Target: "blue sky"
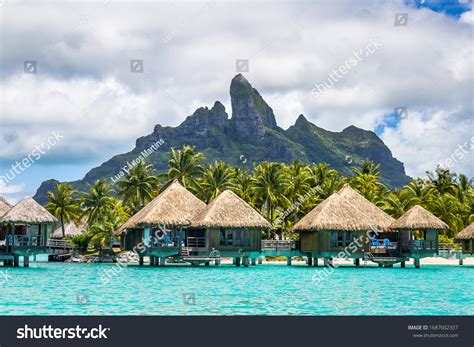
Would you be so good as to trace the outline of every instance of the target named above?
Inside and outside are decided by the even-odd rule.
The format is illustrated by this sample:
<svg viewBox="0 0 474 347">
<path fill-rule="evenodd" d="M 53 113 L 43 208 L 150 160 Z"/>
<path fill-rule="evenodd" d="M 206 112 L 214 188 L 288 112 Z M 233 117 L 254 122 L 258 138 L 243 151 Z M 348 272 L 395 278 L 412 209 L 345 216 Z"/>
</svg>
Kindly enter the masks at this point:
<svg viewBox="0 0 474 347">
<path fill-rule="evenodd" d="M 0 194 L 14 201 L 26 195 L 33 195 L 43 180 L 55 178 L 61 181 L 80 179 L 91 169 L 116 154 L 132 150 L 138 137 L 151 133 L 156 124 L 176 126 L 200 106 L 210 106 L 219 99 L 231 115 L 228 91 L 231 78 L 236 74 L 235 60 L 249 59 L 249 72 L 245 74 L 274 110 L 280 127 L 289 128 L 301 113 L 318 126 L 333 131 L 340 131 L 350 125 L 375 131 L 389 147 L 395 157 L 403 162 L 409 175 L 420 176 L 451 156 L 459 144 L 470 140 L 473 135 L 473 48 L 472 43 L 473 21 L 471 4 L 457 1 L 418 1 L 330 0 L 292 3 L 222 3 L 123 3 L 92 1 L 85 3 L 7 2 L 0 9 L 1 20 L 0 83 L 1 96 L 0 125 L 0 176 L 9 171 L 12 164 L 26 156 L 49 137 L 52 131 L 61 131 L 65 137 L 7 185 L 0 187 Z M 316 83 L 323 83 L 332 71 L 345 63 L 354 52 L 365 48 L 374 39 L 380 40 L 381 48 L 362 59 L 354 68 L 320 96 L 316 97 L 311 91 Z M 474 175 L 473 158 L 470 152 L 464 160 L 457 162 L 452 170 Z M 143 59 L 144 74 L 130 73 L 130 59 Z M 26 74 L 24 64 L 26 60 L 37 61 L 37 74 Z M 408 26 L 394 26 L 395 15 L 408 13 Z M 407 119 L 401 120 L 394 113 L 394 107 L 407 107 Z"/>
</svg>

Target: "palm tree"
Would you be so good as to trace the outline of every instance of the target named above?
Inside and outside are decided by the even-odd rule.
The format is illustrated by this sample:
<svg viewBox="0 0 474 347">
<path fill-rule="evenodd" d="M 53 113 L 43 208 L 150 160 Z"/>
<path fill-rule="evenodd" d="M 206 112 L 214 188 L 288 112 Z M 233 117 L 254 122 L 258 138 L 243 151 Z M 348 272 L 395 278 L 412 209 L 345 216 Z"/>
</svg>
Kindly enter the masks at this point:
<svg viewBox="0 0 474 347">
<path fill-rule="evenodd" d="M 252 183 L 250 174 L 246 171 L 239 168 L 235 168 L 234 171 L 233 190 L 237 195 L 251 205 L 253 203 L 252 198 L 253 194 L 252 193 Z"/>
<path fill-rule="evenodd" d="M 402 189 L 397 191 L 389 193 L 383 202 L 383 204 L 380 204 L 383 210 L 394 218 L 398 218 L 406 212 L 412 207 L 414 206 L 415 199 L 411 196 L 409 190 Z"/>
<path fill-rule="evenodd" d="M 65 236 L 65 223 L 73 221 L 78 221 L 82 211 L 77 201 L 74 197 L 75 192 L 72 186 L 68 183 L 62 183 L 56 185 L 56 193 L 49 191 L 47 195 L 49 202 L 45 207 L 49 212 L 59 219 L 61 225 L 62 235 L 63 239 Z"/>
<path fill-rule="evenodd" d="M 232 189 L 234 186 L 235 170 L 233 170 L 231 166 L 223 162 L 216 162 L 215 163 L 207 166 L 204 170 L 201 177 L 198 182 L 200 188 L 200 196 L 204 201 L 209 202 L 222 192 L 227 189 Z"/>
<path fill-rule="evenodd" d="M 274 222 L 274 213 L 277 206 L 283 199 L 283 194 L 285 189 L 286 183 L 285 171 L 280 163 L 266 162 L 262 162 L 254 168 L 253 175 L 251 179 L 252 183 L 252 189 L 257 205 L 259 205 L 262 212 L 270 222 Z M 271 238 L 270 229 L 267 232 L 267 238 Z"/>
<path fill-rule="evenodd" d="M 292 162 L 287 168 L 286 176 L 285 197 L 290 200 L 292 205 L 294 209 L 293 214 L 293 223 L 295 224 L 297 220 L 300 209 L 297 201 L 310 191 L 311 187 L 311 177 L 309 167 L 301 162 L 297 160 Z"/>
<path fill-rule="evenodd" d="M 158 179 L 154 174 L 154 169 L 152 165 L 145 164 L 144 161 L 141 161 L 129 171 L 123 180 L 119 181 L 117 184 L 119 188 L 118 196 L 124 199 L 125 203 L 132 208 L 133 212 L 136 212 L 145 206 L 146 203 L 152 199 L 159 190 L 159 183 Z"/>
<path fill-rule="evenodd" d="M 433 173 L 427 171 L 428 180 L 433 187 L 437 190 L 438 194 L 443 195 L 441 194 L 448 193 L 454 193 L 456 186 L 455 180 L 456 174 L 450 172 L 449 169 L 445 169 L 438 166 Z"/>
<path fill-rule="evenodd" d="M 385 188 L 383 184 L 379 182 L 380 172 L 380 164 L 376 164 L 366 159 L 362 164 L 361 170 L 355 167 L 351 169 L 355 176 L 351 179 L 352 186 L 356 189 L 369 200 L 373 202 L 377 199 L 377 194 L 379 190 Z"/>
<path fill-rule="evenodd" d="M 123 216 L 120 210 L 120 203 L 116 202 L 115 201 L 115 205 L 111 208 L 107 210 L 100 220 L 96 221 L 90 228 L 91 240 L 94 244 L 99 245 L 100 252 L 101 254 L 104 248 L 108 248 L 110 253 L 114 252 L 112 247 L 114 232 L 123 224 L 124 220 Z"/>
<path fill-rule="evenodd" d="M 174 179 L 178 179 L 184 187 L 197 187 L 198 185 L 196 179 L 202 172 L 202 168 L 200 164 L 205 158 L 201 152 L 195 153 L 195 147 L 185 145 L 182 149 L 176 150 L 172 148 L 170 154 L 170 159 L 168 163 L 167 181 L 165 186 L 168 186 Z"/>
<path fill-rule="evenodd" d="M 83 195 L 81 199 L 81 203 L 84 210 L 84 215 L 87 216 L 87 222 L 90 226 L 102 220 L 104 216 L 109 209 L 113 208 L 114 202 L 112 195 L 113 191 L 105 179 L 101 179 L 96 181 L 93 185 L 88 184 L 89 190 L 87 193 L 83 193 Z"/>
</svg>

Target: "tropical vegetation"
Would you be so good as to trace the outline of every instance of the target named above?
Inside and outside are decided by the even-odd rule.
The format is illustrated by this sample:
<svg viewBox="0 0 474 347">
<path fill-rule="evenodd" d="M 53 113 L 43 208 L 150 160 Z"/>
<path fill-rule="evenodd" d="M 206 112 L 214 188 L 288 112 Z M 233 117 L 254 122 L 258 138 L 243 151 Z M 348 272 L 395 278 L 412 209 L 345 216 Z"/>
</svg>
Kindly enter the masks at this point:
<svg viewBox="0 0 474 347">
<path fill-rule="evenodd" d="M 289 164 L 272 162 L 262 162 L 253 166 L 252 171 L 246 171 L 220 161 L 205 165 L 203 153 L 197 152 L 194 147 L 185 146 L 180 149 L 172 149 L 169 154 L 168 171 L 157 173 L 151 165 L 141 162 L 134 167 L 114 186 L 104 179 L 96 181 L 86 192 L 75 192 L 69 184 L 58 184 L 55 191 L 48 194 L 49 202 L 45 207 L 60 220 L 61 225 L 72 220 L 83 220 L 87 225 L 88 237 L 76 240 L 79 245 L 89 241 L 100 251 L 111 251 L 114 239 L 114 233 L 128 218 L 139 210 L 166 188 L 175 178 L 188 189 L 205 202 L 209 203 L 224 190 L 230 189 L 261 213 L 274 227 L 266 233 L 266 238 L 285 237 L 292 237 L 290 230 L 297 221 L 323 200 L 338 190 L 347 183 L 394 218 L 398 218 L 416 204 L 423 206 L 448 224 L 449 228 L 442 237 L 448 241 L 452 240 L 454 235 L 474 221 L 474 179 L 461 174 L 456 174 L 445 168 L 438 167 L 432 172 L 427 172 L 426 177 L 413 179 L 408 185 L 398 189 L 391 189 L 380 182 L 380 165 L 366 160 L 361 167 L 352 167 L 352 176 L 344 176 L 324 163 L 306 163 L 295 161 Z"/>
</svg>

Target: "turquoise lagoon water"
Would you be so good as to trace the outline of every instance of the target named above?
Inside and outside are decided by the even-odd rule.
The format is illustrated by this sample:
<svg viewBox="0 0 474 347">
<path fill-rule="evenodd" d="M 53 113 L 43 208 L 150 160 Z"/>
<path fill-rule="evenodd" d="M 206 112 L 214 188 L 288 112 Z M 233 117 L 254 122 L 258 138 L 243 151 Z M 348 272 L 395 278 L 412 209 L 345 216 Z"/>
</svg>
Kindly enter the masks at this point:
<svg viewBox="0 0 474 347">
<path fill-rule="evenodd" d="M 152 268 L 133 265 L 126 267 L 105 285 L 101 279 L 105 271 L 117 268 L 115 264 L 85 264 L 35 263 L 29 268 L 0 268 L 0 272 L 7 271 L 8 281 L 0 281 L 1 296 L 0 315 L 7 315 L 472 315 L 474 311 L 474 266 L 424 266 L 420 269 L 411 268 L 339 267 L 326 280 L 315 283 L 312 278 L 320 268 L 311 268 L 303 265 L 265 264 L 247 268 L 228 265 L 217 267 L 168 266 L 164 268 Z"/>
</svg>

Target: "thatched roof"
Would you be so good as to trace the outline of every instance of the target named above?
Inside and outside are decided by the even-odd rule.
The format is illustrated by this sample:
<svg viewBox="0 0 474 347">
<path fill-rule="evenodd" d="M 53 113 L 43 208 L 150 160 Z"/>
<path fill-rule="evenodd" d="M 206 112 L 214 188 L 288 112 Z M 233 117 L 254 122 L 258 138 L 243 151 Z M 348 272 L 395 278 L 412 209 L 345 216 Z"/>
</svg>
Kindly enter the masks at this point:
<svg viewBox="0 0 474 347">
<path fill-rule="evenodd" d="M 468 226 L 456 235 L 455 238 L 460 240 L 473 239 L 474 237 L 474 222 Z"/>
<path fill-rule="evenodd" d="M 233 192 L 230 190 L 225 190 L 210 203 L 204 211 L 197 215 L 192 225 L 194 227 L 217 228 L 271 228 L 271 224 L 252 207 Z"/>
<path fill-rule="evenodd" d="M 84 223 L 69 222 L 64 224 L 65 232 L 65 237 L 72 237 L 80 235 L 86 232 L 86 227 Z M 55 229 L 51 235 L 51 238 L 61 238 L 63 237 L 61 225 L 59 225 L 59 227 Z"/>
<path fill-rule="evenodd" d="M 359 193 L 353 189 L 351 187 L 349 184 L 345 184 L 342 189 L 338 192 L 341 197 L 346 198 L 349 202 L 355 206 L 365 215 L 373 221 L 374 225 L 382 229 L 388 229 L 391 224 L 396 220 L 386 213 Z"/>
<path fill-rule="evenodd" d="M 348 231 L 361 230 L 369 230 L 375 228 L 386 229 L 395 220 L 384 212 L 346 184 L 343 188 L 326 199 L 300 220 L 293 228 L 294 231 L 313 230 L 344 230 Z"/>
<path fill-rule="evenodd" d="M 32 197 L 26 197 L 19 202 L 14 206 L 6 213 L 0 217 L 0 224 L 14 223 L 19 224 L 23 223 L 26 224 L 49 223 L 57 222 L 57 219 L 42 206 L 36 202 Z"/>
<path fill-rule="evenodd" d="M 428 211 L 419 205 L 415 205 L 415 206 L 405 213 L 398 219 L 389 226 L 394 229 L 435 229 L 433 230 L 449 229 L 448 225 Z"/>
<path fill-rule="evenodd" d="M 0 217 L 2 216 L 12 208 L 12 205 L 6 200 L 4 198 L 0 196 Z"/>
<path fill-rule="evenodd" d="M 126 229 L 148 225 L 163 225 L 180 227 L 183 226 L 190 226 L 194 217 L 200 212 L 205 209 L 206 204 L 196 197 L 179 183 L 178 180 L 174 180 L 167 188 L 154 199 L 129 219 L 116 233 L 120 234 Z"/>
</svg>

